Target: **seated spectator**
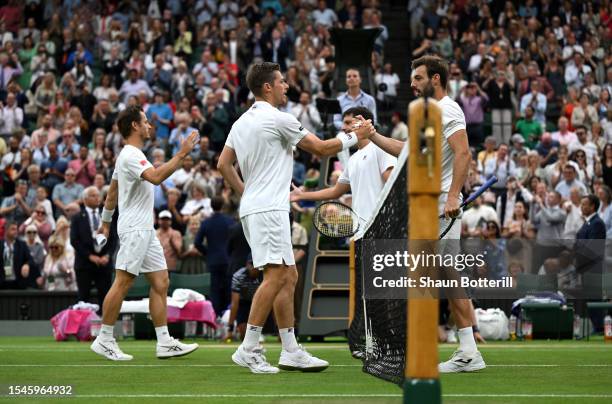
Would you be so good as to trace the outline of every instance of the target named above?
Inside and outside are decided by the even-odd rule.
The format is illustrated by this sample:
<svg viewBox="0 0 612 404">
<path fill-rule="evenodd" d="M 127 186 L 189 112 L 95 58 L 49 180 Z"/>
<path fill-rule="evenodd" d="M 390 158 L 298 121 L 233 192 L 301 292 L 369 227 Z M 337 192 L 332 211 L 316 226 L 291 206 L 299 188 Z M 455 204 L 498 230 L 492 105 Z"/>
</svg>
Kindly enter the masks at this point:
<svg viewBox="0 0 612 404">
<path fill-rule="evenodd" d="M 0 208 L 0 215 L 8 221 L 14 222 L 18 224 L 23 223 L 27 218 L 31 216 L 34 202 L 32 199 L 28 198 L 28 185 L 26 180 L 17 180 L 15 187 L 15 192 L 12 196 L 3 198 Z"/>
<path fill-rule="evenodd" d="M 182 216 L 187 216 L 200 215 L 206 218 L 212 215 L 213 211 L 211 207 L 211 198 L 208 197 L 204 188 L 198 184 L 195 184 L 191 189 L 191 197 L 188 198 L 180 212 Z"/>
<path fill-rule="evenodd" d="M 0 243 L 0 264 L 3 269 L 0 273 L 0 289 L 16 289 L 37 288 L 42 281 L 39 269 L 35 265 L 26 243 L 18 238 L 18 224 L 11 221 L 6 221 L 4 229 L 4 241 Z"/>
<path fill-rule="evenodd" d="M 49 253 L 45 260 L 42 275 L 43 279 L 41 283 L 42 288 L 47 291 L 77 291 L 76 276 L 74 270 L 74 256 L 70 253 L 66 252 L 64 241 L 62 238 L 54 235 L 49 240 Z"/>
<path fill-rule="evenodd" d="M 57 215 L 66 214 L 65 210 L 67 205 L 73 202 L 77 202 L 80 200 L 84 187 L 80 184 L 75 182 L 76 178 L 75 171 L 69 167 L 65 173 L 65 181 L 59 184 L 53 189 L 52 200 L 57 210 Z"/>
</svg>

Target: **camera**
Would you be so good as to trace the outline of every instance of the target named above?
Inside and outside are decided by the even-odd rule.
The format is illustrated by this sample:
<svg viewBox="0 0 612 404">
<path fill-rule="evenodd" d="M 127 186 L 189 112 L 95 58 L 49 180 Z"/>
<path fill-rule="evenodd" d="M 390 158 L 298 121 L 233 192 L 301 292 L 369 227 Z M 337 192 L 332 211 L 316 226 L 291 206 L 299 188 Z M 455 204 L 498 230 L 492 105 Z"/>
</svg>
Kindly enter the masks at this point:
<svg viewBox="0 0 612 404">
<path fill-rule="evenodd" d="M 383 93 L 387 91 L 388 89 L 388 87 L 386 83 L 380 83 L 378 86 L 378 91 Z"/>
</svg>

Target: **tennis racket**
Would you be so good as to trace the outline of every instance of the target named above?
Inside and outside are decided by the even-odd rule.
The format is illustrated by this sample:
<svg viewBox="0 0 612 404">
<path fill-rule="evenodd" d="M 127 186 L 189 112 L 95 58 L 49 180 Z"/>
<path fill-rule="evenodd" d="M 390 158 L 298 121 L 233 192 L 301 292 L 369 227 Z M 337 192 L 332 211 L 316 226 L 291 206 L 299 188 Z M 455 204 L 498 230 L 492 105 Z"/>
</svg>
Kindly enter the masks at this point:
<svg viewBox="0 0 612 404">
<path fill-rule="evenodd" d="M 356 234 L 359 229 L 359 218 L 355 212 L 348 206 L 337 201 L 329 201 L 321 204 L 316 208 L 312 219 L 314 226 L 319 233 L 330 238 L 346 238 Z"/>
<path fill-rule="evenodd" d="M 462 210 L 470 204 L 494 184 L 499 180 L 494 176 L 492 176 L 466 199 L 460 206 L 460 210 Z M 442 239 L 450 230 L 455 222 L 456 218 L 445 218 L 444 214 L 439 216 L 441 227 L 445 229 L 440 235 L 438 239 Z"/>
</svg>

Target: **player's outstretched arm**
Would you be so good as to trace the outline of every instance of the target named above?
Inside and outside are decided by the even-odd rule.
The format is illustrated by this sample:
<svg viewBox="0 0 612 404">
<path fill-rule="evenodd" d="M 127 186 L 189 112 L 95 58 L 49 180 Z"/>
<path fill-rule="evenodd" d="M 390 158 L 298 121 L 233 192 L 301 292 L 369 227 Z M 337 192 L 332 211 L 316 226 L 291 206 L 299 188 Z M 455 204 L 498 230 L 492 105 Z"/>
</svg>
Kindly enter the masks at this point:
<svg viewBox="0 0 612 404">
<path fill-rule="evenodd" d="M 406 142 L 401 141 L 391 138 L 385 137 L 377 132 L 370 136 L 370 140 L 384 151 L 390 154 L 395 157 L 399 156 Z"/>
<path fill-rule="evenodd" d="M 244 184 L 234 166 L 234 162 L 236 161 L 236 155 L 234 149 L 225 145 L 224 147 L 218 161 L 217 168 L 222 175 L 224 179 L 228 181 L 233 190 L 240 195 L 242 195 L 244 191 Z"/>
<path fill-rule="evenodd" d="M 321 200 L 326 200 L 337 199 L 351 190 L 350 185 L 338 182 L 337 182 L 335 186 L 333 187 L 311 192 L 303 192 L 297 187 L 292 184 L 293 188 L 294 188 L 290 195 L 290 202 L 296 202 L 302 200 L 316 201 Z"/>
<path fill-rule="evenodd" d="M 303 150 L 320 157 L 336 155 L 340 151 L 351 147 L 357 144 L 358 140 L 363 138 L 367 138 L 370 132 L 374 130 L 371 121 L 364 121 L 366 122 L 352 132 L 347 134 L 341 134 L 338 138 L 330 139 L 324 141 L 320 139 L 314 134 L 310 133 L 301 139 L 297 146 Z"/>
<path fill-rule="evenodd" d="M 151 167 L 145 170 L 141 175 L 143 179 L 155 185 L 159 185 L 164 181 L 178 169 L 183 159 L 188 155 L 189 155 L 195 146 L 199 141 L 199 135 L 197 131 L 192 131 L 188 137 L 182 140 L 180 149 L 178 153 L 174 155 L 171 159 L 160 166 L 156 168 Z"/>
</svg>

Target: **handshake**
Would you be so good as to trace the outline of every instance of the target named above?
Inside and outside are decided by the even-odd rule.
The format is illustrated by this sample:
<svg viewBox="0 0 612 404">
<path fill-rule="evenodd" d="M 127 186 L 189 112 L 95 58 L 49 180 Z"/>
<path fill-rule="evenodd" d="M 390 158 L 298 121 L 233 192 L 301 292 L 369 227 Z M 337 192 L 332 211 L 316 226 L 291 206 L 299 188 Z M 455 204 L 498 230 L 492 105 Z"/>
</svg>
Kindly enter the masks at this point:
<svg viewBox="0 0 612 404">
<path fill-rule="evenodd" d="M 354 119 L 351 127 L 352 131 L 356 134 L 359 139 L 367 139 L 376 134 L 376 130 L 371 120 L 364 119 L 361 115 L 357 115 Z"/>
</svg>

